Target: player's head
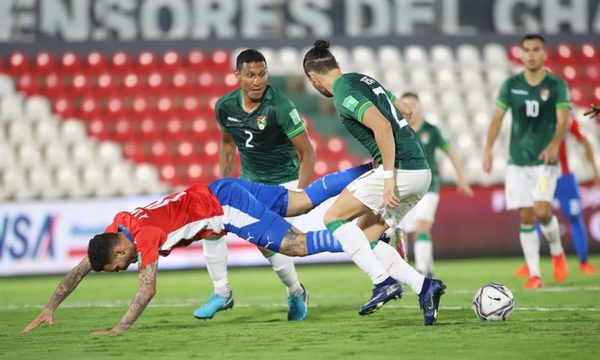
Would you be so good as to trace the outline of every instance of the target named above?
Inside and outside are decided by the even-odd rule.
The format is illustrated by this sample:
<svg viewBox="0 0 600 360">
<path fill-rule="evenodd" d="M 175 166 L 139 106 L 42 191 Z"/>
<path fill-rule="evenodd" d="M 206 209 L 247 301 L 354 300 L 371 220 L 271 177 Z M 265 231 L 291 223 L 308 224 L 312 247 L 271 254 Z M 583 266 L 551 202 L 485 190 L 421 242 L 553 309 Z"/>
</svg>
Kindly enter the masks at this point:
<svg viewBox="0 0 600 360">
<path fill-rule="evenodd" d="M 329 50 L 329 41 L 323 40 L 317 40 L 312 48 L 305 54 L 303 62 L 304 72 L 315 89 L 319 91 L 323 95 L 327 97 L 331 97 L 334 95 L 323 86 L 323 76 L 332 70 L 337 69 L 339 70 L 339 66 L 335 58 Z"/>
<path fill-rule="evenodd" d="M 412 115 L 409 121 L 411 126 L 419 122 L 422 116 L 422 109 L 420 101 L 418 95 L 414 92 L 408 92 L 402 93 L 401 100 L 407 104 L 412 108 Z"/>
<path fill-rule="evenodd" d="M 114 272 L 126 270 L 130 264 L 134 262 L 136 258 L 135 248 L 123 233 L 104 233 L 95 236 L 89 241 L 88 248 L 88 256 L 91 266 L 94 271 L 105 271 Z"/>
<path fill-rule="evenodd" d="M 248 49 L 241 52 L 237 57 L 235 75 L 240 84 L 240 87 L 243 93 L 253 102 L 260 102 L 266 89 L 268 82 L 268 74 L 266 61 L 262 53 L 253 49 Z"/>
<path fill-rule="evenodd" d="M 545 49 L 545 39 L 541 36 L 537 34 L 528 34 L 522 38 L 521 43 L 522 52 L 521 53 L 522 61 L 526 69 L 530 71 L 536 71 L 543 67 L 546 60 L 547 56 Z"/>
</svg>

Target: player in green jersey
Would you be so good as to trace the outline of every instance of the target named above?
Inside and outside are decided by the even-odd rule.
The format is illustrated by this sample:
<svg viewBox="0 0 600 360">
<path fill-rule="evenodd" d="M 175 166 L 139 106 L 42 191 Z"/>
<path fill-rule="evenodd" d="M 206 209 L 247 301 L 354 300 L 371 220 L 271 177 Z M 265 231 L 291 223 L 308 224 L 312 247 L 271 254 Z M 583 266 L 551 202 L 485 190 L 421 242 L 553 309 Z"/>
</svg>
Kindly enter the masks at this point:
<svg viewBox="0 0 600 360">
<path fill-rule="evenodd" d="M 314 46 L 305 55 L 303 62 L 304 71 L 310 82 L 322 95 L 333 98 L 334 105 L 340 114 L 342 122 L 350 133 L 368 150 L 379 167 L 361 176 L 346 188 L 325 214 L 324 221 L 327 227 L 356 265 L 370 277 L 374 285 L 372 297 L 358 312 L 363 315 L 372 313 L 388 301 L 402 295 L 401 286 L 378 261 L 378 248 L 396 253 L 403 276 L 400 281 L 408 284 L 419 296 L 419 302 L 424 314 L 424 325 L 432 325 L 437 318 L 439 302 L 445 286 L 441 281 L 424 277 L 404 261 L 391 246 L 370 248 L 369 239 L 376 239 L 389 227 L 396 228 L 405 214 L 420 200 L 427 190 L 431 181 L 431 173 L 423 148 L 402 114 L 410 115 L 411 109 L 383 87 L 379 82 L 368 76 L 356 73 L 342 73 L 336 60 L 329 50 L 329 41 L 317 40 Z M 356 225 L 352 220 L 360 217 Z"/>
<path fill-rule="evenodd" d="M 235 75 L 241 86 L 219 98 L 215 107 L 216 117 L 222 133 L 219 151 L 220 177 L 230 177 L 237 147 L 241 161 L 241 177 L 262 184 L 282 185 L 289 189 L 304 188 L 309 184 L 314 171 L 315 155 L 303 122 L 291 100 L 268 85 L 268 73 L 266 61 L 263 55 L 256 50 L 248 49 L 240 53 L 236 60 Z M 201 309 L 197 310 L 197 318 L 212 318 L 216 312 L 224 309 L 226 304 L 232 303 L 233 299 L 227 276 L 227 259 L 228 251 L 225 238 L 213 241 L 206 241 L 203 248 L 208 270 L 214 284 L 215 291 Z M 307 313 L 307 292 L 299 281 L 292 259 L 259 246 L 259 249 L 268 260 L 288 290 L 288 320 L 305 320 Z"/>
<path fill-rule="evenodd" d="M 496 102 L 496 108 L 487 135 L 483 164 L 484 171 L 490 173 L 493 162 L 492 147 L 499 133 L 503 118 L 508 108 L 511 108 L 512 120 L 508 164 L 505 185 L 507 210 L 519 209 L 520 219 L 520 241 L 529 271 L 529 277 L 525 284 L 525 288 L 539 288 L 543 286 L 539 263 L 539 238 L 534 226 L 537 218 L 541 223 L 541 230 L 549 244 L 554 266 L 554 276 L 557 282 L 562 282 L 569 274 L 561 241 L 558 221 L 552 212 L 551 205 L 560 171 L 557 162 L 559 146 L 567 132 L 570 107 L 569 91 L 566 82 L 544 69 L 544 63 L 547 57 L 545 49 L 545 40 L 540 35 L 526 35 L 521 42 L 524 71 L 508 78 L 502 86 Z"/>
<path fill-rule="evenodd" d="M 407 103 L 414 111 L 408 123 L 416 133 L 424 148 L 432 173 L 432 182 L 424 196 L 402 221 L 401 228 L 407 233 L 414 232 L 414 256 L 416 270 L 430 278 L 434 272 L 431 230 L 434 221 L 439 199 L 440 180 L 435 159 L 435 153 L 438 148 L 446 154 L 451 161 L 457 176 L 457 190 L 466 196 L 473 197 L 473 191 L 466 180 L 460 159 L 454 149 L 438 127 L 428 122 L 422 115 L 422 107 L 417 94 L 412 92 L 406 92 L 401 96 L 401 100 Z"/>
</svg>

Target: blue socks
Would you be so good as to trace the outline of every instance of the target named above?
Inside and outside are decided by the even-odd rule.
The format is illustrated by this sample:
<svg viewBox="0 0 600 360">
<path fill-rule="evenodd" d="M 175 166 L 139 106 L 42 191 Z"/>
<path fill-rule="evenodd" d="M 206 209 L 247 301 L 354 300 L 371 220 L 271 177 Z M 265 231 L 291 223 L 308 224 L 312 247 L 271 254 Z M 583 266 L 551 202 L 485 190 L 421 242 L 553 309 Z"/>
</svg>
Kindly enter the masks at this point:
<svg viewBox="0 0 600 360">
<path fill-rule="evenodd" d="M 307 232 L 306 237 L 307 251 L 309 255 L 325 252 L 330 252 L 334 253 L 339 252 L 343 252 L 342 246 L 333 236 L 328 230 L 321 230 L 317 231 L 311 231 Z"/>
<path fill-rule="evenodd" d="M 569 216 L 568 219 L 570 223 L 572 239 L 574 247 L 579 259 L 580 263 L 587 262 L 588 249 L 587 248 L 587 238 L 581 214 L 578 216 Z"/>
<path fill-rule="evenodd" d="M 365 164 L 355 167 L 328 174 L 319 178 L 304 189 L 305 192 L 312 202 L 313 206 L 316 207 L 324 201 L 342 192 L 344 188 L 357 178 L 366 172 L 372 169 L 372 164 Z"/>
</svg>

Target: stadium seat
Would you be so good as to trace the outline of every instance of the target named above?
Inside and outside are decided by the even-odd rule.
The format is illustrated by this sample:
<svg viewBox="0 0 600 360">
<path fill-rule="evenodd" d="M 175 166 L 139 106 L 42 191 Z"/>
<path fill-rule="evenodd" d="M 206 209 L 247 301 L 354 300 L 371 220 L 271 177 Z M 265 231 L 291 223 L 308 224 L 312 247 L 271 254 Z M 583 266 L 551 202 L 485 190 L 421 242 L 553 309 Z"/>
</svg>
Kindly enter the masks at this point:
<svg viewBox="0 0 600 360">
<path fill-rule="evenodd" d="M 330 49 L 331 53 L 333 54 L 340 65 L 342 69 L 352 69 L 352 65 L 351 57 L 346 47 L 340 46 L 331 46 Z M 304 52 L 303 55 L 305 54 Z"/>
<path fill-rule="evenodd" d="M 165 139 L 172 141 L 180 141 L 187 137 L 188 135 L 185 130 L 183 121 L 179 118 L 172 116 L 166 121 L 165 126 L 164 133 Z"/>
<path fill-rule="evenodd" d="M 33 139 L 33 133 L 32 124 L 22 121 L 12 121 L 7 124 L 7 137 L 9 141 L 13 144 L 17 144 L 30 143 Z"/>
<path fill-rule="evenodd" d="M 202 50 L 197 49 L 193 49 L 188 52 L 186 59 L 186 65 L 190 67 L 191 70 L 196 71 L 204 71 L 208 61 L 207 56 Z"/>
<path fill-rule="evenodd" d="M 134 139 L 134 133 L 131 121 L 128 118 L 125 117 L 117 119 L 113 122 L 113 126 L 112 130 L 111 139 L 120 143 Z"/>
<path fill-rule="evenodd" d="M 18 144 L 16 148 L 16 158 L 18 163 L 25 168 L 29 168 L 33 167 L 38 166 L 42 163 L 41 149 L 38 145 L 32 142 Z"/>
<path fill-rule="evenodd" d="M 59 132 L 58 128 L 59 122 L 50 116 L 45 119 L 38 122 L 37 123 L 33 131 L 35 142 L 41 144 L 45 144 L 55 142 L 60 140 Z"/>
<path fill-rule="evenodd" d="M 56 168 L 55 173 L 55 188 L 59 196 L 70 197 L 76 197 L 80 196 L 84 194 L 83 190 L 80 185 L 80 180 L 76 168 L 71 166 L 65 165 Z"/>
<path fill-rule="evenodd" d="M 576 55 L 575 51 L 571 45 L 566 43 L 561 43 L 563 44 L 558 45 L 553 53 L 553 60 L 557 63 L 562 66 L 570 65 L 574 65 L 577 61 L 576 59 Z"/>
<path fill-rule="evenodd" d="M 34 60 L 33 69 L 32 69 L 35 74 L 41 75 L 45 75 L 55 71 L 56 67 L 54 57 L 49 53 L 44 51 L 37 54 L 36 55 Z"/>
<path fill-rule="evenodd" d="M 155 94 L 164 93 L 166 89 L 162 73 L 157 71 L 152 71 L 154 72 L 149 73 L 147 77 L 146 76 L 146 81 L 143 91 L 150 94 Z"/>
<path fill-rule="evenodd" d="M 117 163 L 122 161 L 122 153 L 121 149 L 117 143 L 110 141 L 103 141 L 98 145 L 97 152 L 98 160 L 100 164 L 107 166 L 111 166 Z"/>
<path fill-rule="evenodd" d="M 62 77 L 56 73 L 49 73 L 44 77 L 41 89 L 39 90 L 41 95 L 53 98 L 57 97 L 64 94 L 64 85 Z"/>
<path fill-rule="evenodd" d="M 77 120 L 71 118 L 66 120 L 61 123 L 60 136 L 61 141 L 67 143 L 71 144 L 76 143 L 82 141 L 87 138 L 85 125 L 81 122 Z"/>
<path fill-rule="evenodd" d="M 113 54 L 110 60 L 110 64 L 109 71 L 121 74 L 130 71 L 132 67 L 130 58 L 128 54 L 122 51 L 118 51 Z"/>
<path fill-rule="evenodd" d="M 443 68 L 452 68 L 456 61 L 452 50 L 449 46 L 445 45 L 433 45 L 430 50 L 430 57 L 432 65 L 435 66 L 436 70 Z"/>
<path fill-rule="evenodd" d="M 27 186 L 26 175 L 24 169 L 18 166 L 14 166 L 12 167 L 3 169 L 0 177 L 1 181 L 0 189 L 7 193 L 10 197 L 24 198 L 23 197 L 22 195 L 27 193 Z"/>
<path fill-rule="evenodd" d="M 175 105 L 172 97 L 168 95 L 162 95 L 157 98 L 156 102 L 156 106 L 157 116 L 162 119 L 169 118 L 175 114 Z"/>
<path fill-rule="evenodd" d="M 38 93 L 39 89 L 37 80 L 34 76 L 29 73 L 25 73 L 20 75 L 17 80 L 17 89 L 22 92 L 28 95 L 32 95 Z"/>
<path fill-rule="evenodd" d="M 125 93 L 137 93 L 139 92 L 141 87 L 140 85 L 139 76 L 134 72 L 127 72 L 129 73 L 125 74 L 122 80 L 122 84 L 121 85 Z"/>
<path fill-rule="evenodd" d="M 378 64 L 383 71 L 391 67 L 401 66 L 402 62 L 402 55 L 400 50 L 396 46 L 392 45 L 383 45 L 378 48 L 377 51 Z"/>
<path fill-rule="evenodd" d="M 78 72 L 79 73 L 74 73 L 69 84 L 67 86 L 67 90 L 70 96 L 82 96 L 91 92 L 91 86 L 89 83 L 89 77 L 85 74 Z"/>
<path fill-rule="evenodd" d="M 368 67 L 376 67 L 376 57 L 375 53 L 371 47 L 362 45 L 352 47 L 351 54 L 352 63 L 354 67 L 359 67 L 363 68 Z M 299 64 L 301 61 L 298 61 Z"/>
<path fill-rule="evenodd" d="M 136 59 L 136 72 L 141 73 L 147 73 L 156 70 L 157 66 L 157 60 L 155 55 L 151 52 L 147 51 L 142 51 L 144 52 L 139 53 Z"/>
<path fill-rule="evenodd" d="M 92 95 L 87 96 L 82 98 L 80 102 L 80 106 L 78 115 L 85 120 L 90 120 L 95 118 L 100 115 L 100 106 L 98 102 L 97 98 Z"/>
<path fill-rule="evenodd" d="M 141 164 L 135 167 L 133 176 L 134 180 L 133 183 L 138 187 L 144 192 L 153 194 L 165 191 L 166 189 L 160 184 L 160 180 L 158 170 L 155 166 L 148 164 Z"/>
<path fill-rule="evenodd" d="M 484 45 L 483 50 L 483 60 L 488 68 L 491 67 L 495 67 L 505 69 L 508 64 L 507 51 L 505 47 L 499 44 L 495 43 L 492 43 Z"/>
<path fill-rule="evenodd" d="M 61 57 L 59 67 L 58 67 L 61 74 L 66 75 L 71 75 L 76 73 L 81 70 L 81 66 L 79 56 L 75 53 L 71 51 L 64 53 Z"/>
<path fill-rule="evenodd" d="M 94 90 L 98 95 L 105 96 L 111 96 L 116 95 L 116 87 L 115 83 L 114 78 L 109 72 L 101 72 L 97 75 L 96 84 Z"/>
<path fill-rule="evenodd" d="M 412 68 L 419 68 L 428 67 L 429 61 L 426 49 L 422 46 L 418 45 L 408 45 L 404 50 L 404 54 L 405 62 Z"/>
<path fill-rule="evenodd" d="M 113 194 L 118 195 L 124 196 L 128 195 L 132 195 L 136 193 L 136 188 L 135 184 L 131 181 L 132 177 L 132 172 L 130 164 L 124 162 L 120 162 L 107 167 L 107 182 L 112 190 Z"/>
<path fill-rule="evenodd" d="M 99 197 L 107 196 L 111 194 L 111 190 L 106 184 L 106 168 L 99 166 L 95 164 L 87 164 L 81 168 L 81 186 L 86 196 L 101 196 Z"/>
<path fill-rule="evenodd" d="M 47 142 L 45 146 L 44 145 L 42 149 L 42 153 L 43 165 L 51 167 L 57 167 L 67 165 L 72 163 L 72 159 L 67 144 L 58 141 L 56 138 L 54 142 Z"/>
<path fill-rule="evenodd" d="M 170 72 L 179 71 L 182 66 L 182 62 L 181 57 L 179 53 L 173 50 L 169 50 L 162 54 L 160 63 L 160 67 L 162 71 Z"/>
<path fill-rule="evenodd" d="M 3 156 L 0 156 L 0 172 L 4 168 L 8 168 L 13 167 L 16 163 L 16 159 L 15 148 L 13 144 L 7 141 L 0 141 L 0 152 Z M 0 133 L 3 134 L 3 130 L 2 132 L 0 128 Z M 1 140 L 5 139 L 0 139 Z"/>
<path fill-rule="evenodd" d="M 140 120 L 137 131 L 137 136 L 142 140 L 150 141 L 159 139 L 161 135 L 156 121 L 152 118 L 148 117 Z"/>
<path fill-rule="evenodd" d="M 233 68 L 231 63 L 230 54 L 228 51 L 221 49 L 217 49 L 212 52 L 210 56 L 212 61 L 211 67 L 213 71 L 223 73 L 231 72 Z"/>
<path fill-rule="evenodd" d="M 468 44 L 462 44 L 456 47 L 456 52 L 457 62 L 462 69 L 466 69 L 477 70 L 479 69 L 482 61 L 480 51 L 476 46 Z M 503 49 L 503 54 L 505 54 L 505 50 Z"/>
<path fill-rule="evenodd" d="M 129 114 L 133 119 L 141 119 L 146 117 L 150 115 L 151 111 L 150 106 L 146 97 L 142 95 L 138 95 L 133 97 L 131 102 L 131 106 Z"/>
<path fill-rule="evenodd" d="M 301 64 L 304 54 L 299 52 L 295 47 L 284 46 L 277 51 L 275 57 L 277 62 L 279 66 L 279 69 L 282 74 L 288 74 L 296 71 L 297 67 Z"/>
<path fill-rule="evenodd" d="M 135 163 L 142 163 L 145 159 L 145 152 L 143 143 L 137 138 L 133 138 L 135 139 L 130 139 L 126 141 L 122 142 L 123 156 L 127 159 Z"/>
<path fill-rule="evenodd" d="M 12 75 L 19 75 L 23 74 L 28 73 L 30 69 L 29 65 L 29 61 L 25 53 L 21 52 L 14 52 L 9 55 L 8 63 L 6 67 L 6 72 Z"/>
<path fill-rule="evenodd" d="M 580 46 L 579 52 L 579 57 L 582 63 L 586 65 L 597 65 L 600 61 L 600 50 L 598 45 L 590 43 L 585 43 Z"/>
<path fill-rule="evenodd" d="M 105 58 L 104 54 L 98 51 L 93 51 L 89 53 L 86 56 L 84 72 L 88 74 L 98 74 L 107 70 L 106 58 Z"/>
<path fill-rule="evenodd" d="M 23 106 L 22 104 L 23 100 L 22 96 L 18 94 L 14 94 L 14 95 L 2 97 L 0 100 L 0 120 L 5 122 L 8 121 L 13 121 L 20 120 L 24 118 L 23 110 Z"/>
<path fill-rule="evenodd" d="M 31 191 L 33 196 L 46 199 L 52 198 L 56 198 L 59 194 L 53 190 L 55 186 L 53 182 L 52 170 L 45 166 L 37 166 L 30 169 L 27 174 L 27 188 Z"/>
<path fill-rule="evenodd" d="M 73 108 L 71 99 L 65 95 L 61 95 L 54 100 L 53 108 L 53 112 L 59 115 L 64 118 L 69 118 L 74 116 L 75 112 Z"/>
<path fill-rule="evenodd" d="M 11 78 L 10 77 L 3 74 L 0 74 L 0 98 L 14 94 L 15 90 L 14 84 Z"/>
<path fill-rule="evenodd" d="M 84 141 L 73 144 L 70 149 L 69 158 L 71 163 L 77 166 L 84 166 L 90 164 L 97 164 L 96 157 L 96 147 L 94 143 L 89 141 Z"/>
<path fill-rule="evenodd" d="M 123 117 L 125 114 L 125 110 L 122 98 L 121 96 L 116 95 L 109 97 L 106 101 L 106 105 L 102 115 L 109 119 L 113 119 Z"/>
</svg>

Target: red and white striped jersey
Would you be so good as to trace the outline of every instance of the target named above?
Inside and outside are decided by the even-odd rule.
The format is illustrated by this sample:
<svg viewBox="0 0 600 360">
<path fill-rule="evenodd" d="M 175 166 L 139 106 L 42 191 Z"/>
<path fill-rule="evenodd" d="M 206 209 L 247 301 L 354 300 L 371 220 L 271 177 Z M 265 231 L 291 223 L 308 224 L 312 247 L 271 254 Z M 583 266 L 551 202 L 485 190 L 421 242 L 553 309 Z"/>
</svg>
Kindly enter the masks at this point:
<svg viewBox="0 0 600 360">
<path fill-rule="evenodd" d="M 191 243 L 208 237 L 217 236 L 225 234 L 223 223 L 223 210 L 219 202 L 205 184 L 198 183 L 183 191 L 176 193 L 129 212 L 118 212 L 111 223 L 104 232 L 124 232 L 134 244 L 138 253 L 138 266 L 140 270 L 148 264 L 157 260 L 159 255 L 167 256 L 173 248 L 188 246 Z"/>
<path fill-rule="evenodd" d="M 559 149 L 559 159 L 561 170 L 562 176 L 570 172 L 570 168 L 568 162 L 568 158 L 566 146 L 566 139 L 561 142 Z M 585 136 L 581 131 L 578 121 L 574 118 L 570 118 L 569 122 L 569 126 L 568 133 L 572 134 L 579 142 L 583 140 Z"/>
</svg>

